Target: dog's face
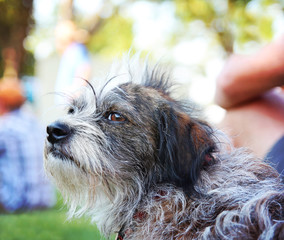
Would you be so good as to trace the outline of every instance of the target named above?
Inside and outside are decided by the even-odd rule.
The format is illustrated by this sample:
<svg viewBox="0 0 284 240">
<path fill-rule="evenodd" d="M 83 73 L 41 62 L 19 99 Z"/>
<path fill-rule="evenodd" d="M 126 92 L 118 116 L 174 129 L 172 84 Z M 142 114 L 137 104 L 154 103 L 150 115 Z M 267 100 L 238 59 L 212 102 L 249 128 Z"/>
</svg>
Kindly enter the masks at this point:
<svg viewBox="0 0 284 240">
<path fill-rule="evenodd" d="M 75 204 L 89 208 L 102 206 L 106 200 L 110 203 L 123 202 L 127 199 L 139 199 L 149 191 L 159 184 L 170 184 L 183 190 L 188 194 L 192 193 L 200 171 L 212 158 L 211 154 L 215 147 L 212 138 L 212 131 L 207 124 L 197 119 L 192 112 L 193 108 L 172 99 L 168 91 L 167 81 L 163 81 L 163 75 L 146 72 L 141 85 L 130 81 L 106 91 L 105 89 L 98 93 L 87 89 L 85 93 L 71 103 L 66 116 L 48 126 L 47 130 L 48 134 L 45 151 L 45 167 L 56 183 L 61 192 Z"/>
</svg>

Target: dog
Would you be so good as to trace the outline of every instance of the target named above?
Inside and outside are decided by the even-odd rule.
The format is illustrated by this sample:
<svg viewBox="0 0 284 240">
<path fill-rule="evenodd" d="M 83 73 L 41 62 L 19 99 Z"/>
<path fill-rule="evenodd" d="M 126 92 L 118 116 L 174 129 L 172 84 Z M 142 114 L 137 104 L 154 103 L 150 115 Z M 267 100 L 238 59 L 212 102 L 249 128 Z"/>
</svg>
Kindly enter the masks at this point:
<svg viewBox="0 0 284 240">
<path fill-rule="evenodd" d="M 101 88 L 95 90 L 89 82 L 84 93 L 73 99 L 68 108 L 65 116 L 47 126 L 47 134 L 44 165 L 47 173 L 57 186 L 69 207 L 69 217 L 89 216 L 97 225 L 102 234 L 108 237 L 113 233 L 117 233 L 117 240 L 159 239 L 257 239 L 261 240 L 284 239 L 284 188 L 278 173 L 271 166 L 255 157 L 243 149 L 234 149 L 224 135 L 205 121 L 195 104 L 186 100 L 178 100 L 173 97 L 173 87 L 170 76 L 158 67 L 138 64 L 134 67 L 135 61 L 129 60 L 120 71 L 111 76 Z"/>
</svg>

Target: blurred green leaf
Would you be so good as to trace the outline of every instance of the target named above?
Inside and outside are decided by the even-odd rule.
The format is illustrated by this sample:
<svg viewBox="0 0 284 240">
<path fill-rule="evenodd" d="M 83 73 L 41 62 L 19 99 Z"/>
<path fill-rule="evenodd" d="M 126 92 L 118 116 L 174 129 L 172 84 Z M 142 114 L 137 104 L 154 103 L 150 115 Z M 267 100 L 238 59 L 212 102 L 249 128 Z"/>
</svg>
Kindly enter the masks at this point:
<svg viewBox="0 0 284 240">
<path fill-rule="evenodd" d="M 177 0 L 175 1 L 176 5 L 176 15 L 184 21 L 190 21 L 198 19 L 203 21 L 207 24 L 209 24 L 214 18 L 216 14 L 215 13 L 214 9 L 211 4 L 210 1 L 204 0 Z"/>
<path fill-rule="evenodd" d="M 273 22 L 271 18 L 264 16 L 259 20 L 258 25 L 258 26 L 261 37 L 265 39 L 266 40 L 270 40 L 273 36 L 272 26 Z"/>
<path fill-rule="evenodd" d="M 132 20 L 124 18 L 117 14 L 108 19 L 97 33 L 92 36 L 90 42 L 89 40 L 88 46 L 91 51 L 95 53 L 99 53 L 103 55 L 108 56 L 114 55 L 120 52 L 124 52 L 128 50 L 131 46 L 133 38 L 132 29 Z"/>
</svg>

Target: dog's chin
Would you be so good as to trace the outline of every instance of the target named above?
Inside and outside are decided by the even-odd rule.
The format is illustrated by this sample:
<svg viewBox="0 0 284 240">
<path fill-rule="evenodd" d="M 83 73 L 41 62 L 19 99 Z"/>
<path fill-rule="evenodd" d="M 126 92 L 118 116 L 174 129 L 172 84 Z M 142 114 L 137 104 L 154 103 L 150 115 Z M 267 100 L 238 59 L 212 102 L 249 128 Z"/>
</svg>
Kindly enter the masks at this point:
<svg viewBox="0 0 284 240">
<path fill-rule="evenodd" d="M 86 195 L 88 189 L 85 187 L 89 185 L 89 180 L 87 174 L 82 174 L 82 170 L 75 164 L 73 160 L 64 154 L 59 151 L 50 151 L 45 154 L 44 165 L 46 172 L 55 185 L 56 185 L 66 200 L 68 201 L 73 198 L 75 198 L 81 195 Z"/>
<path fill-rule="evenodd" d="M 109 195 L 105 193 L 105 190 L 102 183 L 97 183 L 94 175 L 90 175 L 82 172 L 82 170 L 69 158 L 66 155 L 56 151 L 51 151 L 45 154 L 45 161 L 44 163 L 46 171 L 50 178 L 57 187 L 61 193 L 65 202 L 68 206 L 69 209 L 68 214 L 69 219 L 73 217 L 79 217 L 86 213 L 94 213 L 93 220 L 97 222 L 98 226 L 106 217 L 105 211 L 107 210 L 112 203 L 109 198 Z"/>
<path fill-rule="evenodd" d="M 45 147 L 44 154 L 44 166 L 47 173 L 54 181 L 56 185 L 61 185 L 66 186 L 70 185 L 75 186 L 80 183 L 79 181 L 75 181 L 78 177 L 78 176 L 82 175 L 82 170 L 78 164 L 74 159 L 74 158 L 61 148 L 57 147 L 54 146 L 48 143 L 47 142 Z M 80 181 L 82 180 L 80 177 Z"/>
<path fill-rule="evenodd" d="M 79 166 L 78 161 L 75 160 L 72 156 L 65 152 L 60 149 L 52 149 L 50 152 L 50 153 L 53 157 L 59 161 L 63 161 L 63 162 L 65 161 L 70 162 L 70 163 L 75 165 L 80 168 L 80 164 Z"/>
<path fill-rule="evenodd" d="M 61 153 L 57 151 L 53 151 L 46 154 L 45 155 L 44 164 L 46 172 L 56 181 L 54 182 L 59 182 L 57 179 L 61 176 L 65 178 L 66 179 L 72 179 L 72 177 L 67 175 L 71 175 L 74 171 L 80 171 L 77 166 L 71 159 Z M 71 172 L 67 172 L 70 171 L 71 169 Z"/>
<path fill-rule="evenodd" d="M 46 143 L 44 154 L 47 162 L 50 159 L 52 159 L 56 161 L 62 162 L 63 164 L 67 162 L 70 164 L 73 164 L 79 168 L 80 168 L 80 163 L 74 159 L 74 157 L 66 151 L 67 150 L 56 145 L 56 147 L 48 143 Z"/>
</svg>

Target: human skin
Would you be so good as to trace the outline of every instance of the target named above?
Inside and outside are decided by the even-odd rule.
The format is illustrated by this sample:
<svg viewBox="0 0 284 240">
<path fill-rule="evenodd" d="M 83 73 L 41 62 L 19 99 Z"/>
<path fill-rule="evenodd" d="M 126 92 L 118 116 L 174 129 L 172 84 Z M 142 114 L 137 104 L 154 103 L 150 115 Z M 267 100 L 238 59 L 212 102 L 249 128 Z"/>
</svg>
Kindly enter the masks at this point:
<svg viewBox="0 0 284 240">
<path fill-rule="evenodd" d="M 226 109 L 229 109 L 252 100 L 260 96 L 273 88 L 284 85 L 284 35 L 254 54 L 249 56 L 243 55 L 232 55 L 226 63 L 217 80 L 217 86 L 215 100 L 217 104 Z"/>
<path fill-rule="evenodd" d="M 235 146 L 240 147 L 244 146 L 250 148 L 258 157 L 264 157 L 277 140 L 284 135 L 284 93 L 282 87 L 284 84 L 284 35 L 271 43 L 254 54 L 248 56 L 242 55 L 232 55 L 226 63 L 217 80 L 217 85 L 215 99 L 216 103 L 227 110 L 225 117 L 220 125 L 232 138 Z"/>
</svg>

